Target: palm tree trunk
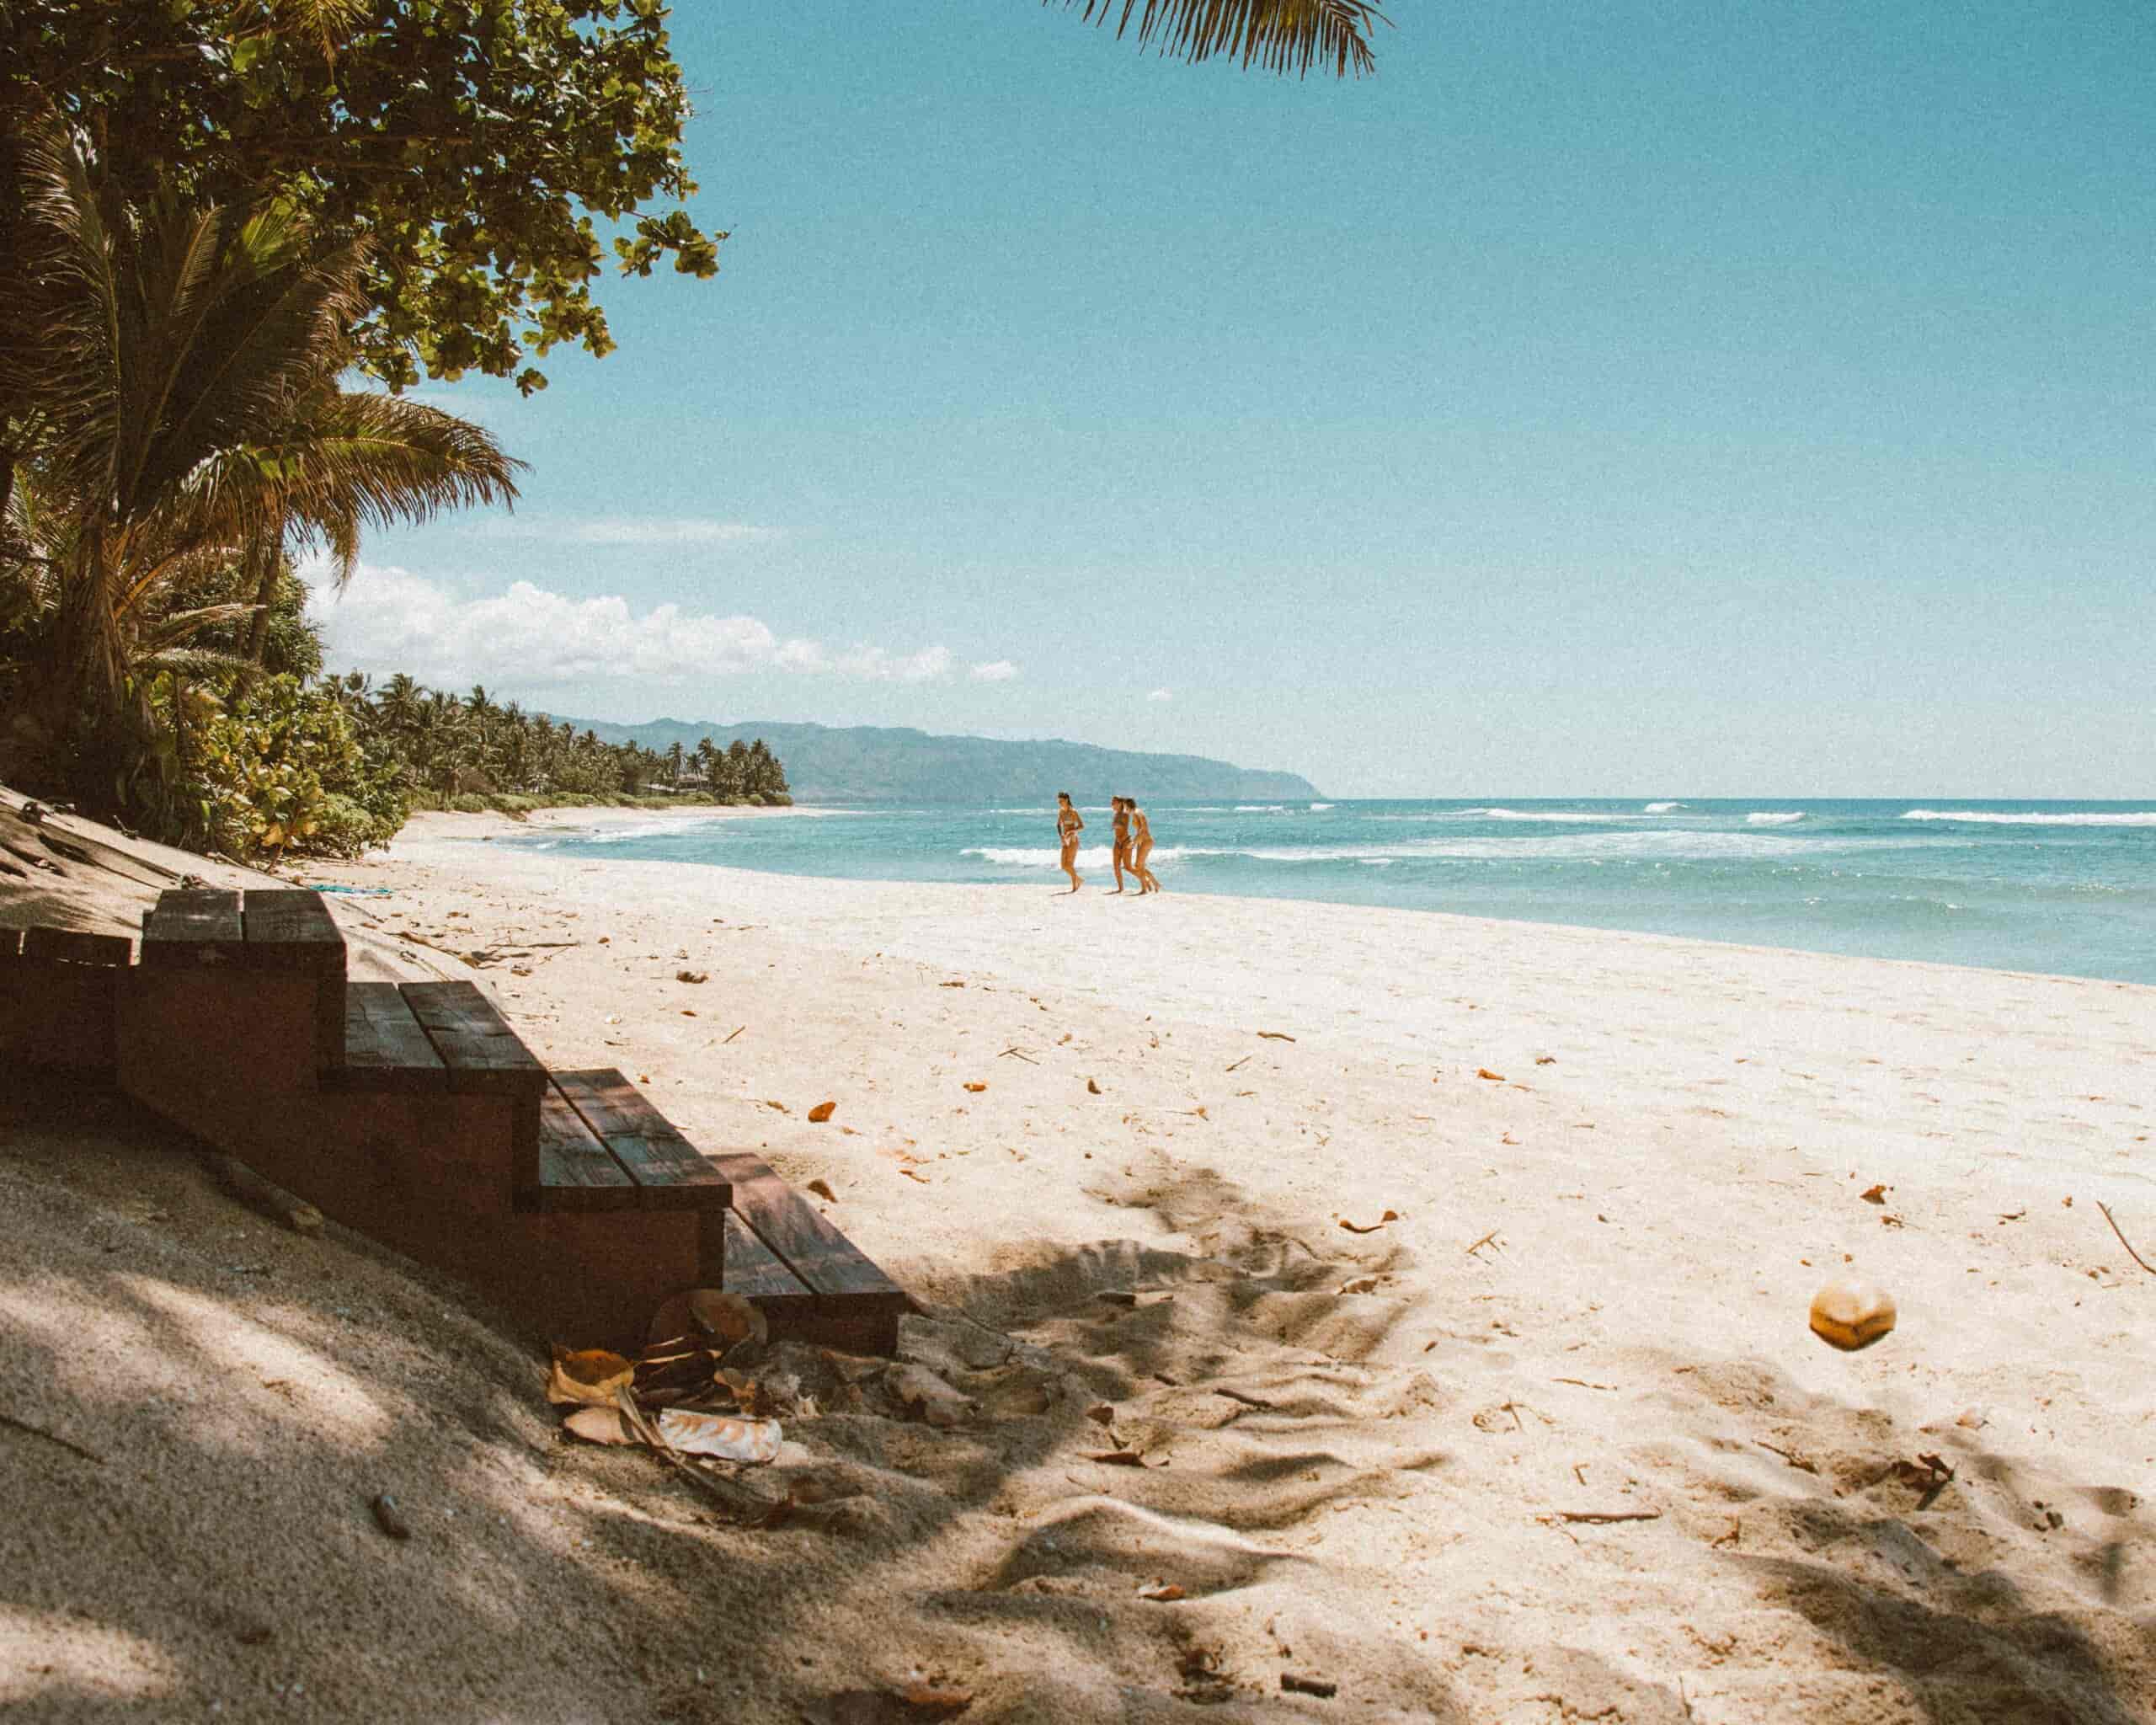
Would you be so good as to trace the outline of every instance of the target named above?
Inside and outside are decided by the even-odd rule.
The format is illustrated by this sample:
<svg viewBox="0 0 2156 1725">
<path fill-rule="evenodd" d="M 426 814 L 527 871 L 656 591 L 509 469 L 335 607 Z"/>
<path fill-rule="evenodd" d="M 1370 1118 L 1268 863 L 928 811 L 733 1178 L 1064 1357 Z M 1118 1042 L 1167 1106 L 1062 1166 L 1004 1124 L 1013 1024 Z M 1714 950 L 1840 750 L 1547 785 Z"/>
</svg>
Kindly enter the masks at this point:
<svg viewBox="0 0 2156 1725">
<path fill-rule="evenodd" d="M 282 532 L 264 531 L 248 546 L 248 570 L 256 574 L 255 612 L 251 622 L 245 656 L 248 662 L 237 674 L 232 695 L 235 702 L 244 695 L 264 658 L 269 627 L 270 610 L 281 571 Z"/>
</svg>

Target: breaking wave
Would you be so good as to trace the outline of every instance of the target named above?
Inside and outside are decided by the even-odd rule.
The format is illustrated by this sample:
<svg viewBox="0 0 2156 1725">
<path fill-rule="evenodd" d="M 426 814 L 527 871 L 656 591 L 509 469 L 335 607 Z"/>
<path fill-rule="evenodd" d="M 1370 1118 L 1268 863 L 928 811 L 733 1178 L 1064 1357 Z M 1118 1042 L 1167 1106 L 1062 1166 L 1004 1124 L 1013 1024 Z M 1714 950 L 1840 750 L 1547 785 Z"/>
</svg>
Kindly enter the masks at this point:
<svg viewBox="0 0 2156 1725">
<path fill-rule="evenodd" d="M 1916 809 L 1908 810 L 1900 817 L 1904 820 L 1995 825 L 2111 827 L 2156 827 L 2156 811 L 2104 811 L 2057 813 Z"/>
<path fill-rule="evenodd" d="M 1629 812 L 1546 810 L 1543 811 L 1520 811 L 1502 807 L 1470 809 L 1459 812 L 1465 816 L 1491 820 L 1555 823 L 1605 823 L 1636 820 L 1638 816 Z"/>
<path fill-rule="evenodd" d="M 1785 825 L 1799 822 L 1806 818 L 1803 811 L 1755 811 L 1747 814 L 1745 818 L 1748 825 L 1764 826 Z"/>
<path fill-rule="evenodd" d="M 1647 803 L 1643 812 L 1649 814 L 1665 814 L 1683 809 L 1688 805 L 1679 801 L 1668 800 Z"/>
</svg>

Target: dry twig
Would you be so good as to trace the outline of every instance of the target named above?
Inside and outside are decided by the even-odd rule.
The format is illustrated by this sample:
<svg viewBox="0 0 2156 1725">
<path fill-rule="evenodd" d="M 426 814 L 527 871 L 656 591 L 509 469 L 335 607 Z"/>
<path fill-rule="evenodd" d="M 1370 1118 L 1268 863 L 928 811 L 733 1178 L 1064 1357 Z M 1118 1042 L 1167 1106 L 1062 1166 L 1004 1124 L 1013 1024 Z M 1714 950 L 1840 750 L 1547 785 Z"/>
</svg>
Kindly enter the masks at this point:
<svg viewBox="0 0 2156 1725">
<path fill-rule="evenodd" d="M 104 1465 L 104 1458 L 42 1427 L 4 1413 L 0 1413 L 0 1425 L 42 1439 L 93 1463 Z"/>
<path fill-rule="evenodd" d="M 1655 1511 L 1609 1512 L 1587 1512 L 1558 1511 L 1554 1513 L 1554 1518 L 1545 1517 L 1569 1524 L 1596 1525 L 1648 1521 L 1661 1519 L 1662 1512 Z"/>
<path fill-rule="evenodd" d="M 2100 1200 L 2097 1206 L 2122 1246 L 2137 1265 L 2146 1272 L 2156 1275 L 2156 1266 L 2153 1266 L 2143 1259 L 2119 1228 L 2108 1207 Z"/>
</svg>

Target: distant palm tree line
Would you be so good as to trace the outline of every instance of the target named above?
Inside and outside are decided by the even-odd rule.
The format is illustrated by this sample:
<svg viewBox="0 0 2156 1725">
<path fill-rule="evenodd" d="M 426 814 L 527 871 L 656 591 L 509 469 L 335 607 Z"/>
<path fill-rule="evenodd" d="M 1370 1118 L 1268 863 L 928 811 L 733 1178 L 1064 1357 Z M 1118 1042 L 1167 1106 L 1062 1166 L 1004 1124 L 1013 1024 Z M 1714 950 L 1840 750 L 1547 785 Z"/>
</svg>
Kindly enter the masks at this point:
<svg viewBox="0 0 2156 1725">
<path fill-rule="evenodd" d="M 498 702 L 480 685 L 464 697 L 423 686 L 408 675 L 397 674 L 376 689 L 367 676 L 355 671 L 325 682 L 366 747 L 398 762 L 411 788 L 424 801 L 504 795 L 567 802 L 697 792 L 716 801 L 775 803 L 791 799 L 782 765 L 761 739 L 720 745 L 707 734 L 692 750 L 677 742 L 663 753 L 632 742 L 612 745 L 572 724 L 526 712 L 515 702 Z"/>
</svg>

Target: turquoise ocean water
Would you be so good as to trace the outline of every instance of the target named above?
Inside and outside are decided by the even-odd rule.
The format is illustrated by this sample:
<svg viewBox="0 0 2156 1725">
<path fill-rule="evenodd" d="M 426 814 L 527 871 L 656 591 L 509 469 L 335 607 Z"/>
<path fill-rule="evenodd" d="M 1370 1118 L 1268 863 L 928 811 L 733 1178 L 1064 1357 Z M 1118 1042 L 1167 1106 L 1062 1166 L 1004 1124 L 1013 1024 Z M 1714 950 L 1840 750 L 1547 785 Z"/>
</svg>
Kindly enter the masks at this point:
<svg viewBox="0 0 2156 1725">
<path fill-rule="evenodd" d="M 2063 974 L 2156 985 L 2156 798 L 2137 804 L 1922 801 L 1348 801 L 1255 804 L 1148 805 L 1157 843 L 1152 866 L 1169 890 L 1379 905 L 1688 936 L 1827 952 Z M 819 810 L 804 819 L 699 820 L 513 842 L 620 860 L 648 858 L 837 878 L 1059 885 L 1052 814 L 1046 800 L 1035 808 Z M 1090 890 L 1109 886 L 1107 810 L 1089 808 L 1081 868 Z M 1172 914 L 1166 897 L 1143 914 Z"/>
</svg>

